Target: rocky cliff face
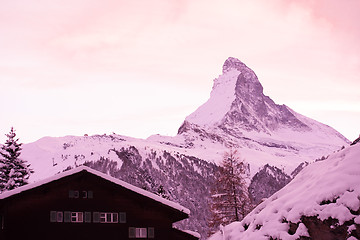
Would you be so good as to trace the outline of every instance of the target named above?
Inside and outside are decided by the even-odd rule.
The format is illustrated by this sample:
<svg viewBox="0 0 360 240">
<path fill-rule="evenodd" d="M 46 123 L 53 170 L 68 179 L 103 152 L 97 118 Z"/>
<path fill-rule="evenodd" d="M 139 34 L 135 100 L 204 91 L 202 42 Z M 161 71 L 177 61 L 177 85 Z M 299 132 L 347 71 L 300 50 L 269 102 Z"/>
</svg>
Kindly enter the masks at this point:
<svg viewBox="0 0 360 240">
<path fill-rule="evenodd" d="M 210 100 L 188 117 L 185 121 L 204 127 L 217 127 L 228 133 L 236 133 L 235 136 L 238 137 L 242 135 L 241 131 L 251 131 L 264 132 L 268 134 L 281 127 L 285 127 L 300 131 L 309 131 L 312 129 L 301 121 L 284 105 L 277 105 L 269 97 L 264 95 L 262 86 L 253 70 L 252 70 L 239 60 L 235 58 L 228 58 L 223 65 L 223 75 L 214 81 L 213 91 Z M 216 108 L 210 105 L 216 105 L 215 103 L 224 98 L 223 94 L 226 94 L 226 105 L 222 105 L 223 111 L 215 113 L 207 110 Z M 214 114 L 217 121 L 206 122 L 204 119 L 208 119 L 209 115 L 212 115 L 214 121 Z M 234 132 L 234 129 L 239 129 L 238 133 Z"/>
<path fill-rule="evenodd" d="M 263 94 L 263 88 L 256 75 L 251 69 L 237 59 L 233 58 L 226 59 L 223 69 L 223 74 L 234 69 L 239 71 L 235 87 L 235 99 L 231 105 L 231 107 L 224 117 L 219 127 L 229 132 L 236 127 L 240 126 L 243 129 L 247 131 L 252 131 L 265 132 L 269 134 L 273 131 L 281 127 L 287 127 L 296 130 L 310 131 L 310 127 L 309 127 L 298 119 L 289 111 L 285 105 L 276 105 L 273 100 Z"/>
</svg>

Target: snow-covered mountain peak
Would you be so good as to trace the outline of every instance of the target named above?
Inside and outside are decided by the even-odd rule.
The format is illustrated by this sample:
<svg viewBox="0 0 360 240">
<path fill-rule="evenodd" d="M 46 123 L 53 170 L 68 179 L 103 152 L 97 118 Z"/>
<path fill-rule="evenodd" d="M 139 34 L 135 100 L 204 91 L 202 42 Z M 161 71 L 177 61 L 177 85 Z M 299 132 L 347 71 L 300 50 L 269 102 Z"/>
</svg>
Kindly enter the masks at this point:
<svg viewBox="0 0 360 240">
<path fill-rule="evenodd" d="M 235 90 L 239 98 L 240 97 L 249 99 L 250 96 L 258 96 L 263 94 L 263 88 L 256 75 L 254 71 L 248 67 L 242 62 L 238 59 L 237 58 L 229 57 L 225 62 L 223 65 L 223 74 L 224 74 L 232 70 L 236 70 L 239 71 L 239 75 L 237 81 Z"/>
<path fill-rule="evenodd" d="M 311 130 L 308 126 L 295 117 L 293 113 L 286 106 L 275 104 L 273 100 L 263 94 L 263 88 L 254 71 L 249 68 L 238 59 L 230 57 L 225 62 L 223 66 L 223 74 L 214 80 L 213 88 L 208 101 L 201 106 L 193 113 L 185 119 L 186 122 L 197 125 L 205 129 L 218 128 L 237 137 L 241 136 L 244 131 L 249 132 L 253 131 L 258 132 L 262 132 L 271 135 L 271 132 L 282 127 L 289 127 L 293 129 L 304 131 Z"/>
<path fill-rule="evenodd" d="M 176 137 L 178 141 L 177 145 L 186 148 L 210 150 L 209 149 L 218 149 L 220 144 L 225 148 L 242 148 L 242 153 L 251 162 L 256 159 L 274 159 L 273 165 L 281 168 L 285 166 L 285 170 L 289 175 L 301 161 L 313 161 L 349 143 L 340 133 L 328 126 L 297 113 L 285 105 L 278 105 L 269 97 L 264 95 L 263 88 L 254 71 L 249 68 L 237 58 L 228 58 L 224 63 L 222 75 L 215 79 L 210 98 L 194 112 L 187 117 L 179 129 Z M 252 166 L 256 168 L 267 164 L 263 162 Z M 157 141 L 163 142 L 166 140 L 158 140 L 163 137 L 157 137 Z M 270 156 L 257 156 L 258 153 Z"/>
</svg>

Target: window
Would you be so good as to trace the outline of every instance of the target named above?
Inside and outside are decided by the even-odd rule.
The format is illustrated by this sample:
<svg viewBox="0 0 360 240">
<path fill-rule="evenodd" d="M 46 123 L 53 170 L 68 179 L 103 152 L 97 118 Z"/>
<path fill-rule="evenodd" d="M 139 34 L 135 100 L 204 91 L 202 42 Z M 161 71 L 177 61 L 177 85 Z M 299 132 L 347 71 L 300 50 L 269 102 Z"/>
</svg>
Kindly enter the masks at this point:
<svg viewBox="0 0 360 240">
<path fill-rule="evenodd" d="M 146 238 L 147 236 L 147 229 L 145 228 L 136 228 L 136 238 Z"/>
<path fill-rule="evenodd" d="M 71 212 L 71 222 L 74 222 L 79 223 L 83 222 L 83 212 Z"/>
<path fill-rule="evenodd" d="M 51 211 L 50 214 L 50 222 L 56 222 L 56 216 L 57 212 L 55 211 Z"/>
<path fill-rule="evenodd" d="M 147 228 L 140 228 L 130 227 L 129 230 L 129 238 L 147 238 Z"/>
<path fill-rule="evenodd" d="M 69 190 L 69 198 L 79 198 L 79 191 L 71 190 Z"/>
<path fill-rule="evenodd" d="M 106 223 L 106 213 L 100 213 L 100 222 L 104 223 L 105 221 Z"/>
<path fill-rule="evenodd" d="M 100 215 L 100 222 L 103 223 L 117 223 L 118 221 L 118 213 L 109 213 L 101 212 Z"/>
<path fill-rule="evenodd" d="M 69 190 L 69 198 L 75 198 L 92 199 L 93 197 L 93 191 L 89 191 L 81 190 L 83 191 L 73 190 Z"/>
<path fill-rule="evenodd" d="M 111 222 L 117 223 L 118 221 L 118 213 L 112 213 L 111 216 Z"/>
<path fill-rule="evenodd" d="M 92 223 L 90 222 L 97 223 L 126 223 L 126 213 L 124 212 L 117 213 L 115 212 L 85 212 L 55 211 L 50 211 L 50 222 L 78 223 Z M 120 220 L 119 217 L 119 213 L 120 215 Z M 1 225 L 1 220 L 0 223 Z"/>
</svg>

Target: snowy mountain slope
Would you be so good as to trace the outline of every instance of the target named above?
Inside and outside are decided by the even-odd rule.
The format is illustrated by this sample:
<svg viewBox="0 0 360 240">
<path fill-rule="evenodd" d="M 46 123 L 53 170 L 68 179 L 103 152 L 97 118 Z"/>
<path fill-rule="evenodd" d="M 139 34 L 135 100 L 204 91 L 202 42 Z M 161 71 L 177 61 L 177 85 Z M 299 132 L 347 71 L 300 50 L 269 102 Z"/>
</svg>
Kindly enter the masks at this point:
<svg viewBox="0 0 360 240">
<path fill-rule="evenodd" d="M 141 188 L 183 205 L 191 210 L 190 218 L 177 225 L 180 229 L 189 229 L 198 232 L 203 236 L 207 236 L 207 229 L 206 220 L 208 216 L 207 206 L 210 196 L 209 187 L 214 180 L 215 171 L 219 168 L 214 164 L 187 154 L 187 150 L 154 142 L 112 134 L 108 135 L 85 136 L 81 137 L 69 136 L 58 138 L 47 137 L 30 144 L 25 144 L 23 148 L 22 157 L 30 163 L 35 172 L 30 178 L 30 182 L 35 182 L 81 165 L 85 165 Z"/>
<path fill-rule="evenodd" d="M 240 222 L 233 223 L 225 227 L 225 239 L 219 231 L 208 240 L 219 240 L 226 239 L 230 240 L 245 239 L 249 240 L 254 239 L 258 240 L 265 239 L 310 239 L 360 239 L 360 144 L 345 148 L 345 149 L 333 154 L 326 160 L 310 164 L 302 171 L 286 186 L 258 206 Z"/>
<path fill-rule="evenodd" d="M 190 209 L 192 214 L 186 224 L 186 229 L 197 231 L 206 236 L 207 202 L 210 196 L 210 186 L 218 167 L 216 166 L 222 159 L 224 152 L 231 148 L 238 148 L 242 158 L 250 164 L 250 177 L 254 176 L 266 166 L 276 175 L 275 180 L 270 187 L 269 182 L 258 178 L 254 184 L 267 184 L 261 191 L 254 191 L 256 198 L 268 196 L 286 184 L 288 176 L 303 162 L 312 162 L 337 150 L 349 143 L 340 133 L 329 127 L 299 114 L 284 105 L 277 105 L 268 97 L 263 94 L 263 89 L 254 72 L 238 59 L 230 58 L 225 61 L 222 74 L 216 79 L 209 100 L 197 110 L 188 116 L 180 127 L 177 135 L 172 137 L 157 135 L 151 136 L 147 139 L 138 139 L 114 134 L 77 137 L 69 136 L 58 138 L 45 137 L 33 143 L 23 145 L 22 158 L 30 163 L 35 172 L 30 178 L 31 182 L 40 180 L 58 173 L 84 164 L 137 186 L 162 195 Z M 266 177 L 271 178 L 271 174 Z"/>
<path fill-rule="evenodd" d="M 97 150 L 109 149 L 115 144 L 122 143 L 127 146 L 134 145 L 141 149 L 145 147 L 178 152 L 182 154 L 194 156 L 212 163 L 218 163 L 222 158 L 224 152 L 230 147 L 239 148 L 243 158 L 250 163 L 252 176 L 264 165 L 269 164 L 285 170 L 288 175 L 303 161 L 311 162 L 341 148 L 350 142 L 339 133 L 330 127 L 301 115 L 284 105 L 277 105 L 269 97 L 264 95 L 262 86 L 254 72 L 238 59 L 228 57 L 223 66 L 223 74 L 214 80 L 214 85 L 209 100 L 186 118 L 179 130 L 179 134 L 173 137 L 154 135 L 145 140 L 116 135 L 84 137 L 44 138 L 25 147 L 24 154 L 35 169 L 39 169 L 33 178 L 42 178 L 57 171 L 59 166 L 66 167 L 67 150 L 69 146 L 76 145 L 77 152 L 75 161 L 75 165 L 80 163 L 82 159 L 87 161 L 98 160 L 100 155 L 96 155 Z M 83 155 L 89 149 L 93 149 L 93 154 Z M 110 158 L 116 158 L 113 152 L 109 151 Z M 45 163 L 42 159 L 55 159 Z"/>
<path fill-rule="evenodd" d="M 285 105 L 278 105 L 269 97 L 264 95 L 262 86 L 254 72 L 238 59 L 229 57 L 223 65 L 223 73 L 215 80 L 209 100 L 187 117 L 178 131 L 178 136 L 170 138 L 156 135 L 149 138 L 149 140 L 161 142 L 171 142 L 184 148 L 195 149 L 201 154 L 217 149 L 225 150 L 230 147 L 240 148 L 243 156 L 251 165 L 251 174 L 254 175 L 258 169 L 268 163 L 273 166 L 283 169 L 289 174 L 302 162 L 306 161 L 310 162 L 339 149 L 341 147 L 349 144 L 348 140 L 335 130 L 330 127 L 297 113 Z M 222 157 L 215 153 L 212 158 L 217 161 Z"/>
</svg>

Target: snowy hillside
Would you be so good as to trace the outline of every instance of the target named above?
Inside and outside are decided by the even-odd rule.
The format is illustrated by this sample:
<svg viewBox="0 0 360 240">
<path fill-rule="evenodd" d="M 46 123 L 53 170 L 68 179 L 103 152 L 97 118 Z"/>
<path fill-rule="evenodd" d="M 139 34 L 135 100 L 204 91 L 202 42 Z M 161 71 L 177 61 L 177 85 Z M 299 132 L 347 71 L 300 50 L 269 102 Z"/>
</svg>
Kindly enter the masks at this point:
<svg viewBox="0 0 360 240">
<path fill-rule="evenodd" d="M 222 159 L 225 152 L 232 148 L 238 149 L 242 158 L 249 164 L 252 190 L 252 198 L 258 200 L 269 196 L 290 181 L 291 173 L 301 164 L 325 157 L 349 143 L 340 133 L 330 127 L 298 114 L 285 105 L 277 105 L 269 97 L 264 95 L 262 86 L 253 71 L 238 59 L 230 58 L 225 61 L 222 74 L 216 79 L 209 100 L 188 116 L 180 127 L 176 136 L 153 135 L 146 139 L 138 139 L 119 135 L 69 136 L 57 138 L 45 137 L 35 142 L 23 145 L 22 158 L 30 163 L 35 172 L 30 179 L 31 183 L 84 164 L 134 185 L 175 201 L 190 209 L 192 213 L 190 219 L 184 222 L 186 229 L 197 231 L 206 237 L 207 231 L 206 220 L 209 214 L 207 210 L 211 184 L 214 179 L 214 173 L 219 170 L 217 165 Z"/>
<path fill-rule="evenodd" d="M 59 138 L 43 138 L 33 143 L 24 145 L 22 157 L 30 163 L 35 172 L 30 178 L 30 182 L 38 181 L 42 179 L 81 165 L 85 165 L 109 175 L 183 205 L 191 210 L 190 218 L 175 226 L 181 229 L 189 229 L 198 232 L 203 236 L 207 236 L 207 229 L 206 220 L 208 216 L 207 206 L 210 196 L 209 187 L 214 180 L 215 173 L 219 168 L 212 163 L 188 154 L 186 149 L 177 148 L 159 143 L 112 134 L 108 135 L 85 136 L 81 137 L 70 136 Z"/>
<path fill-rule="evenodd" d="M 308 239 L 305 237 L 310 237 L 313 239 L 359 239 L 360 233 L 360 143 L 331 155 L 328 159 L 311 164 L 298 174 L 293 181 L 262 203 L 240 222 L 233 223 L 225 227 L 224 232 L 226 237 L 225 239 L 219 231 L 208 240 L 236 240 L 245 239 L 249 240 L 274 239 Z"/>
</svg>

